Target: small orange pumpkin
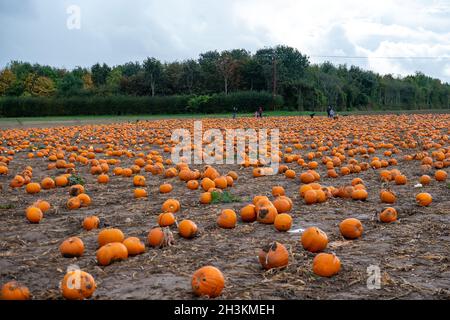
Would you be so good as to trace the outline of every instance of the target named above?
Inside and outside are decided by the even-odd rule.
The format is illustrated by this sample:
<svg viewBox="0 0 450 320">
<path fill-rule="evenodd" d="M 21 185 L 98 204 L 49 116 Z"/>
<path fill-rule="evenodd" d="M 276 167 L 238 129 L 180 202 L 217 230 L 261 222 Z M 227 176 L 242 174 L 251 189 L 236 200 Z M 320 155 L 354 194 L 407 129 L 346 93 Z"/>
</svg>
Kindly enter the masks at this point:
<svg viewBox="0 0 450 320">
<path fill-rule="evenodd" d="M 237 218 L 235 211 L 230 209 L 226 209 L 221 212 L 217 219 L 217 223 L 219 227 L 226 229 L 231 229 L 235 227 L 236 226 Z"/>
<path fill-rule="evenodd" d="M 153 247 L 160 248 L 168 246 L 171 246 L 174 242 L 173 234 L 172 233 L 168 227 L 164 228 L 156 227 L 157 228 L 152 228 L 149 232 L 147 238 L 148 244 Z"/>
<path fill-rule="evenodd" d="M 255 210 L 255 205 L 251 204 L 249 204 L 241 209 L 240 212 L 241 220 L 244 222 L 252 222 L 256 221 L 257 217 L 256 208 Z"/>
<path fill-rule="evenodd" d="M 448 176 L 446 171 L 442 170 L 437 170 L 435 173 L 435 179 L 440 182 L 442 182 L 446 181 L 447 177 Z"/>
<path fill-rule="evenodd" d="M 197 226 L 193 221 L 189 220 L 182 220 L 178 225 L 178 229 L 180 236 L 187 239 L 192 238 L 195 236 L 196 236 L 198 230 Z"/>
<path fill-rule="evenodd" d="M 133 181 L 133 185 L 137 187 L 145 187 L 146 185 L 146 181 L 145 177 L 140 175 L 136 175 L 135 177 L 134 175 Z"/>
<path fill-rule="evenodd" d="M 26 186 L 26 192 L 29 194 L 35 194 L 40 192 L 41 191 L 41 187 L 39 183 L 28 183 Z"/>
<path fill-rule="evenodd" d="M 30 223 L 36 224 L 40 222 L 43 218 L 43 214 L 41 210 L 37 207 L 31 206 L 26 209 L 26 217 Z"/>
<path fill-rule="evenodd" d="M 355 239 L 360 238 L 362 234 L 364 229 L 360 220 L 354 218 L 350 218 L 342 221 L 339 226 L 340 231 L 344 238 L 349 239 Z"/>
<path fill-rule="evenodd" d="M 76 185 L 74 185 L 69 188 L 69 194 L 74 197 L 85 192 L 85 189 L 82 185 L 78 184 Z"/>
<path fill-rule="evenodd" d="M 98 235 L 98 239 L 97 237 L 99 247 L 101 247 L 109 243 L 116 242 L 122 243 L 124 239 L 124 235 L 122 231 L 120 229 L 114 228 L 109 228 L 107 229 L 103 229 Z"/>
<path fill-rule="evenodd" d="M 47 212 L 50 208 L 51 206 L 49 202 L 42 200 L 37 200 L 33 205 L 34 207 L 38 207 L 42 212 L 43 213 Z"/>
<path fill-rule="evenodd" d="M 90 298 L 94 293 L 96 289 L 96 284 L 94 278 L 89 273 L 79 270 L 72 270 L 67 272 L 63 279 L 61 283 L 61 288 L 62 294 L 65 299 L 72 300 L 82 300 Z"/>
<path fill-rule="evenodd" d="M 272 195 L 275 197 L 279 196 L 283 196 L 285 195 L 285 191 L 283 187 L 281 186 L 276 186 L 272 187 Z"/>
<path fill-rule="evenodd" d="M 83 193 L 81 195 L 80 193 L 77 197 L 80 201 L 80 206 L 83 207 L 88 207 L 92 202 L 91 198 L 87 194 Z"/>
<path fill-rule="evenodd" d="M 316 227 L 310 227 L 304 231 L 303 232 L 301 238 L 301 242 L 304 249 L 313 253 L 317 252 L 322 251 L 327 247 L 328 243 L 328 238 L 325 232 L 324 232 L 320 229 Z"/>
<path fill-rule="evenodd" d="M 393 222 L 397 220 L 397 212 L 395 208 L 389 207 L 387 208 L 386 208 L 380 213 L 379 217 L 380 221 L 385 223 L 389 223 Z"/>
<path fill-rule="evenodd" d="M 222 272 L 218 269 L 212 266 L 205 266 L 195 271 L 192 277 L 191 283 L 192 289 L 195 295 L 200 296 L 206 296 L 210 298 L 214 298 L 220 295 L 223 289 L 225 284 L 225 280 Z"/>
<path fill-rule="evenodd" d="M 136 237 L 129 237 L 123 241 L 123 246 L 124 244 L 127 249 L 128 253 L 128 255 L 133 256 L 141 254 L 145 252 L 145 247 L 144 243 L 138 238 Z"/>
<path fill-rule="evenodd" d="M 127 248 L 123 243 L 119 242 L 112 242 L 104 245 L 99 248 L 96 253 L 97 263 L 102 266 L 107 266 L 116 261 L 126 260 L 128 257 L 128 252 Z"/>
<path fill-rule="evenodd" d="M 59 248 L 60 252 L 62 256 L 67 258 L 78 257 L 82 256 L 84 251 L 84 244 L 83 242 L 80 238 L 76 237 L 72 237 L 63 241 Z"/>
<path fill-rule="evenodd" d="M 274 225 L 277 230 L 282 232 L 287 231 L 291 228 L 292 224 L 292 218 L 289 214 L 283 213 L 277 215 L 274 221 Z"/>
<path fill-rule="evenodd" d="M 0 295 L 1 300 L 29 300 L 31 297 L 29 289 L 16 281 L 11 281 L 6 283 L 2 286 L 1 293 L 1 297 Z"/>
<path fill-rule="evenodd" d="M 81 207 L 81 202 L 79 198 L 77 197 L 72 197 L 67 201 L 66 205 L 69 210 L 73 210 L 77 209 Z"/>
<path fill-rule="evenodd" d="M 158 224 L 162 227 L 166 227 L 174 225 L 176 220 L 174 215 L 170 212 L 164 212 L 166 213 L 161 213 L 158 217 Z"/>
<path fill-rule="evenodd" d="M 138 199 L 139 198 L 146 198 L 148 195 L 146 190 L 142 188 L 136 188 L 134 191 L 134 198 Z"/>
<path fill-rule="evenodd" d="M 341 265 L 339 258 L 333 254 L 323 253 L 319 253 L 313 260 L 313 272 L 318 275 L 324 277 L 330 277 L 336 274 L 340 271 Z"/>
<path fill-rule="evenodd" d="M 380 198 L 383 203 L 386 203 L 391 204 L 395 203 L 396 199 L 396 197 L 395 193 L 389 190 L 382 190 L 380 193 Z"/>
<path fill-rule="evenodd" d="M 89 216 L 84 219 L 82 225 L 85 230 L 89 231 L 98 228 L 100 223 L 100 219 L 96 216 Z"/>
<path fill-rule="evenodd" d="M 419 206 L 429 206 L 432 202 L 432 196 L 428 193 L 418 193 L 416 197 L 416 201 Z"/>
<path fill-rule="evenodd" d="M 200 198 L 200 203 L 203 204 L 207 204 L 211 203 L 212 199 L 212 195 L 211 192 L 203 192 L 205 193 L 201 193 Z"/>
<path fill-rule="evenodd" d="M 175 213 L 179 211 L 180 209 L 180 204 L 178 200 L 174 199 L 169 199 L 165 201 L 162 206 L 162 211 L 165 212 L 170 212 Z"/>
<path fill-rule="evenodd" d="M 263 268 L 267 270 L 274 268 L 282 268 L 288 266 L 289 254 L 286 248 L 281 243 L 277 242 L 273 242 L 259 251 L 259 261 Z"/>
</svg>

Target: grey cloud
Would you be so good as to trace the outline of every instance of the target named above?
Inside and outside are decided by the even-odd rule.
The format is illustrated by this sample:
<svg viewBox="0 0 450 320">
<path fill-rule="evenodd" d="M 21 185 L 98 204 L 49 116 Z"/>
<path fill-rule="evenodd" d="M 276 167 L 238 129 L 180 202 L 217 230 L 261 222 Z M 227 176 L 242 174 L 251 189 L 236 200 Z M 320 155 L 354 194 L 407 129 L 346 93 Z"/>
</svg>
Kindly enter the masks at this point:
<svg viewBox="0 0 450 320">
<path fill-rule="evenodd" d="M 239 0 L 224 1 L 204 0 L 168 0 L 164 1 L 150 0 L 135 0 L 131 2 L 116 0 L 65 0 L 61 1 L 45 0 L 27 0 L 15 1 L 1 0 L 0 5 L 0 67 L 12 60 L 21 60 L 63 67 L 72 68 L 78 65 L 89 66 L 97 62 L 105 62 L 112 65 L 132 61 L 141 61 L 148 56 L 154 56 L 164 61 L 178 60 L 198 57 L 199 54 L 208 50 L 221 50 L 233 48 L 243 48 L 253 51 L 259 48 L 283 43 L 283 35 L 274 36 L 267 24 L 251 28 L 241 17 L 237 17 L 235 11 L 239 6 Z M 345 28 L 333 21 L 328 27 L 328 31 L 311 52 L 303 52 L 309 55 L 361 55 L 361 47 L 364 52 L 375 52 L 382 41 L 414 41 L 394 35 L 383 36 L 371 35 L 354 43 L 348 38 Z M 391 13 L 372 22 L 388 25 L 398 24 L 410 28 L 422 27 L 436 36 L 429 40 L 431 45 L 439 44 L 439 37 L 448 33 L 450 29 L 450 12 L 445 1 L 436 1 L 428 7 L 430 12 L 421 14 L 420 21 Z M 443 71 L 448 61 L 435 61 L 433 62 L 401 61 L 395 62 L 405 70 L 419 70 L 441 78 L 448 82 L 450 78 Z M 72 4 L 79 5 L 81 9 L 81 30 L 67 30 L 66 25 L 67 14 L 65 9 Z M 372 67 L 367 60 L 354 60 L 328 59 L 335 63 L 355 64 L 364 68 Z M 324 59 L 311 59 L 318 62 Z M 417 4 L 424 5 L 423 0 Z M 254 15 L 258 14 L 257 7 Z"/>
</svg>

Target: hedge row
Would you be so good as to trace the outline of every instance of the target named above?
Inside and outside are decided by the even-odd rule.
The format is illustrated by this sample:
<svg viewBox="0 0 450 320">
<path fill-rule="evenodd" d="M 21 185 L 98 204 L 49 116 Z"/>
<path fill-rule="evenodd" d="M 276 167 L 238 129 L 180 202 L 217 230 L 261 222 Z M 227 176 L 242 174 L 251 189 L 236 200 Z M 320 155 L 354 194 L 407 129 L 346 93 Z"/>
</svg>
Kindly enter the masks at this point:
<svg viewBox="0 0 450 320">
<path fill-rule="evenodd" d="M 239 112 L 253 112 L 260 106 L 266 109 L 272 108 L 273 102 L 271 94 L 266 92 L 239 92 L 226 95 L 218 94 L 207 96 L 160 96 L 156 97 L 116 96 L 110 96 L 102 97 L 98 96 L 86 97 L 53 98 L 35 97 L 6 97 L 0 99 L 0 117 L 16 117 L 90 115 L 112 115 L 157 114 L 202 113 L 215 113 L 232 112 L 234 106 L 238 107 Z M 278 109 L 283 103 L 282 98 L 276 96 L 275 104 Z"/>
</svg>

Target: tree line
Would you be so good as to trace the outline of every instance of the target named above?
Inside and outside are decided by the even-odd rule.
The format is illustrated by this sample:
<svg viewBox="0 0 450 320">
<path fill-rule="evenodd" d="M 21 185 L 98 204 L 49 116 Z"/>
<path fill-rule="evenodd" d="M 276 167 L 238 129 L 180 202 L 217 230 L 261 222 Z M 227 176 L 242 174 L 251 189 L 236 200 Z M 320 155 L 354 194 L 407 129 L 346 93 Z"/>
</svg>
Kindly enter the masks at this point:
<svg viewBox="0 0 450 320">
<path fill-rule="evenodd" d="M 137 97 L 155 97 L 184 96 L 189 97 L 185 111 L 200 112 L 202 108 L 197 105 L 216 96 L 215 103 L 221 104 L 218 98 L 225 99 L 228 95 L 245 96 L 244 92 L 250 92 L 245 97 L 253 96 L 264 95 L 264 102 L 271 96 L 277 100 L 274 106 L 295 110 L 321 111 L 328 105 L 334 106 L 337 111 L 351 110 L 400 109 L 432 109 L 449 108 L 450 100 L 450 85 L 419 72 L 403 78 L 390 75 L 382 75 L 353 66 L 337 65 L 327 62 L 320 64 L 311 64 L 308 57 L 294 48 L 285 45 L 257 50 L 254 54 L 246 50 L 238 49 L 222 51 L 210 51 L 200 54 L 199 58 L 182 61 L 162 62 L 155 58 L 149 57 L 142 62 L 128 62 L 121 65 L 109 66 L 105 63 L 97 63 L 89 68 L 78 67 L 71 70 L 19 61 L 13 61 L 0 71 L 0 97 L 9 101 L 16 99 L 36 97 L 49 98 L 54 100 L 72 98 L 82 99 L 109 98 L 116 96 Z"/>
</svg>

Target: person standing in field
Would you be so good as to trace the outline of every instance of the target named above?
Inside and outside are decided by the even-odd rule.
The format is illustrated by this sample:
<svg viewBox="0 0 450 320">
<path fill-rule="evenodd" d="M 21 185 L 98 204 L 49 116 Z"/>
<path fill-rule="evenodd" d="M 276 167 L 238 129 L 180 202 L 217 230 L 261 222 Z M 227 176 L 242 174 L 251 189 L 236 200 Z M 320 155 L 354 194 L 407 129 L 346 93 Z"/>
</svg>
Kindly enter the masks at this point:
<svg viewBox="0 0 450 320">
<path fill-rule="evenodd" d="M 327 108 L 327 114 L 328 118 L 332 118 L 331 117 L 332 108 L 330 104 Z"/>
<path fill-rule="evenodd" d="M 262 106 L 260 106 L 258 110 L 258 114 L 259 118 L 262 118 L 263 110 Z"/>
<path fill-rule="evenodd" d="M 235 105 L 233 108 L 233 119 L 235 119 L 237 114 L 238 109 Z"/>
</svg>

